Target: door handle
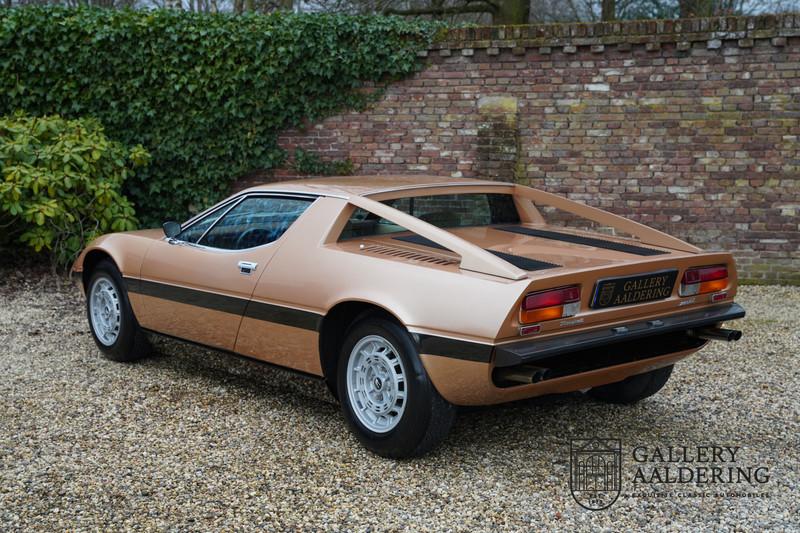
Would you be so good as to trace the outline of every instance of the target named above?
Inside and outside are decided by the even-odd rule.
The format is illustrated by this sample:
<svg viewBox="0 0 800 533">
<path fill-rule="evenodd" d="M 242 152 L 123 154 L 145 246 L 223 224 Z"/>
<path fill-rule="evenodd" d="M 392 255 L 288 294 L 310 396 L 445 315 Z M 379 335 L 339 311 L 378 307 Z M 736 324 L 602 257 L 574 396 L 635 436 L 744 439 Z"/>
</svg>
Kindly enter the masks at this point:
<svg viewBox="0 0 800 533">
<path fill-rule="evenodd" d="M 254 262 L 243 261 L 239 261 L 238 266 L 240 273 L 244 275 L 249 275 L 256 270 L 258 263 Z"/>
</svg>

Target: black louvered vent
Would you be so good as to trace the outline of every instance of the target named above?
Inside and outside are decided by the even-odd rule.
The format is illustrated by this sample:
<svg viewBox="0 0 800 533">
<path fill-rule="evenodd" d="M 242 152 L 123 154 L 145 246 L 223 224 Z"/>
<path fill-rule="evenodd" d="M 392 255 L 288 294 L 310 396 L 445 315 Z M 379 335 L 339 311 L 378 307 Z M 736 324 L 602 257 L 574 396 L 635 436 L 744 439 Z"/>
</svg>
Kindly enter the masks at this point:
<svg viewBox="0 0 800 533">
<path fill-rule="evenodd" d="M 361 251 L 403 259 L 419 261 L 432 264 L 443 265 L 450 265 L 460 263 L 457 259 L 448 258 L 441 256 L 435 256 L 417 252 L 407 249 L 375 244 L 367 244 L 360 248 Z"/>
</svg>

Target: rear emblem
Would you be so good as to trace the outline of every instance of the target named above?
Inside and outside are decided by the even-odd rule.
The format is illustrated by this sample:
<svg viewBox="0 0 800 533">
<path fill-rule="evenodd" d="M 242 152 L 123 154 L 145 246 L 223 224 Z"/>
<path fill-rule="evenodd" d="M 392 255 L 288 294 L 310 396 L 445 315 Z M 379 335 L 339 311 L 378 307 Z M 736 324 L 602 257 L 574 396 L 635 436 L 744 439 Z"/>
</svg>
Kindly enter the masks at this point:
<svg viewBox="0 0 800 533">
<path fill-rule="evenodd" d="M 598 302 L 600 306 L 605 306 L 609 304 L 613 296 L 616 285 L 615 283 L 607 283 L 604 284 L 598 297 Z"/>
</svg>

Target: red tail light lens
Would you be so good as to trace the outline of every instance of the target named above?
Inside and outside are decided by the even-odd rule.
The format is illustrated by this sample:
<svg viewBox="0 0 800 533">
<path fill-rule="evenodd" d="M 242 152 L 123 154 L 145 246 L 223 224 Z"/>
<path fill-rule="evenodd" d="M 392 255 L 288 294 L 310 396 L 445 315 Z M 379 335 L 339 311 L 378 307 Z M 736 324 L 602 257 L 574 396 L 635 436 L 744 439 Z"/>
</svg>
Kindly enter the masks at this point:
<svg viewBox="0 0 800 533">
<path fill-rule="evenodd" d="M 715 265 L 713 266 L 702 267 L 687 269 L 684 273 L 679 292 L 680 296 L 690 296 L 720 291 L 726 288 L 728 284 L 728 273 L 727 266 L 723 265 Z"/>
<path fill-rule="evenodd" d="M 579 285 L 558 288 L 536 292 L 527 295 L 523 301 L 520 313 L 520 322 L 524 324 L 573 316 L 579 311 L 580 307 L 581 290 Z"/>
</svg>

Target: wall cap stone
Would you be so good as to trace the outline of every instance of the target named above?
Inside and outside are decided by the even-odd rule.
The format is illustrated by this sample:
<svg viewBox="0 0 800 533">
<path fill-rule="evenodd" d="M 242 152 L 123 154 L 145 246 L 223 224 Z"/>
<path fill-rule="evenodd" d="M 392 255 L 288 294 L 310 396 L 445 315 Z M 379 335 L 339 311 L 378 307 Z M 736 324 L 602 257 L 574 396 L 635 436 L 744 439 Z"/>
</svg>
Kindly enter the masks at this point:
<svg viewBox="0 0 800 533">
<path fill-rule="evenodd" d="M 770 39 L 775 46 L 786 46 L 787 37 L 800 37 L 800 13 L 789 13 L 780 15 L 734 16 L 688 19 L 662 20 L 643 20 L 585 23 L 546 24 L 515 26 L 489 26 L 449 29 L 431 46 L 431 50 L 490 49 L 511 49 L 518 53 L 522 49 L 535 48 L 550 51 L 558 48 L 567 53 L 574 53 L 578 46 L 591 47 L 595 50 L 602 50 L 601 46 L 620 45 L 617 49 L 624 50 L 630 45 L 645 45 L 648 50 L 656 51 L 664 43 L 681 43 L 680 49 L 687 49 L 686 43 L 703 42 L 711 49 L 719 48 L 724 40 L 733 41 L 741 47 L 750 47 L 755 39 Z"/>
</svg>

